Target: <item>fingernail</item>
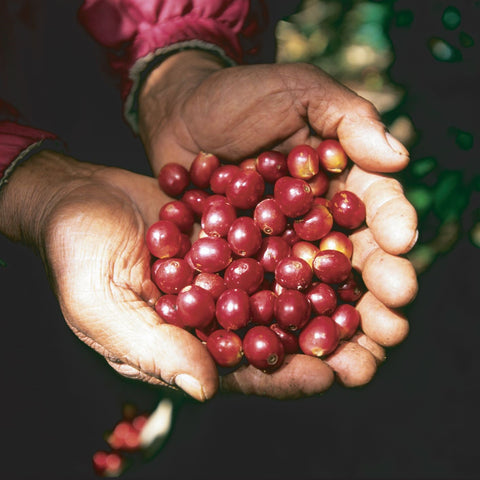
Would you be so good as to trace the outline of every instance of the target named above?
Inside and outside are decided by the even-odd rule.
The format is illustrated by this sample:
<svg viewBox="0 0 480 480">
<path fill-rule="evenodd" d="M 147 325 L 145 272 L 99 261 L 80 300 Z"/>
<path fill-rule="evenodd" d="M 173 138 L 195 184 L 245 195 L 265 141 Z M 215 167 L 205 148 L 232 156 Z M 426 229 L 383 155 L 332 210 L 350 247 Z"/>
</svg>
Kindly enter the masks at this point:
<svg viewBox="0 0 480 480">
<path fill-rule="evenodd" d="M 200 401 L 206 401 L 206 396 L 201 385 L 199 381 L 193 377 L 187 374 L 180 374 L 175 377 L 175 384 L 187 393 L 196 399 Z"/>
<path fill-rule="evenodd" d="M 395 153 L 406 156 L 410 156 L 407 150 L 401 142 L 388 132 L 387 133 L 386 131 L 385 136 L 390 147 Z"/>
</svg>

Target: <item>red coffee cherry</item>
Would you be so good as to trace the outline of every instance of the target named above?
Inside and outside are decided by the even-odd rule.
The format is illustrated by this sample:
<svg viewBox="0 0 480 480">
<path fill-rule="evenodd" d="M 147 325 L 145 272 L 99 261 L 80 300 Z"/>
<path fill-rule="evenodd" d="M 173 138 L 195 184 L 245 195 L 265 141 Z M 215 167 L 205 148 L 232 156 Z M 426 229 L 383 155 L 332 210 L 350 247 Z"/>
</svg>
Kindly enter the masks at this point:
<svg viewBox="0 0 480 480">
<path fill-rule="evenodd" d="M 366 210 L 363 201 L 356 195 L 352 192 L 345 190 L 336 193 L 330 200 L 330 209 L 332 213 L 334 221 L 340 226 L 349 229 L 354 229 L 360 226 L 364 222 L 366 215 Z"/>
<path fill-rule="evenodd" d="M 308 355 L 319 357 L 324 356 L 334 351 L 338 344 L 339 340 L 339 334 L 338 329 L 334 321 L 329 316 L 317 316 L 310 320 L 310 321 L 302 330 L 299 335 L 299 345 L 302 352 Z"/>
<path fill-rule="evenodd" d="M 283 345 L 279 337 L 268 326 L 259 325 L 251 328 L 247 331 L 243 340 L 243 348 L 244 354 L 250 364 L 257 368 L 268 372 L 272 372 L 281 366 L 283 362 L 285 353 Z"/>
<path fill-rule="evenodd" d="M 333 173 L 340 173 L 345 169 L 348 163 L 348 158 L 341 144 L 336 139 L 326 139 L 321 142 L 317 149 L 321 166 L 326 170 Z"/>
<path fill-rule="evenodd" d="M 222 367 L 232 367 L 238 364 L 241 360 L 243 356 L 243 345 L 242 340 L 238 334 L 230 330 L 218 329 L 210 334 L 207 339 L 206 344 L 207 349 L 214 359 L 217 364 Z"/>
<path fill-rule="evenodd" d="M 158 176 L 158 182 L 161 189 L 168 195 L 174 197 L 181 195 L 189 185 L 190 181 L 190 177 L 186 168 L 179 164 L 172 162 L 165 164 L 161 169 Z"/>
</svg>

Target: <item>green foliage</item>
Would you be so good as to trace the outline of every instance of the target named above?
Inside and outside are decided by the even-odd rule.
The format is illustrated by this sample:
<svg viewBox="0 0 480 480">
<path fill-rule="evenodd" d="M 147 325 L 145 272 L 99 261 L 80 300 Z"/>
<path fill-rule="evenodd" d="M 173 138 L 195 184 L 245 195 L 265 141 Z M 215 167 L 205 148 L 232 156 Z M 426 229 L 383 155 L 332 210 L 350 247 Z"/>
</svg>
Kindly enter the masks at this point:
<svg viewBox="0 0 480 480">
<path fill-rule="evenodd" d="M 370 95 L 389 127 L 394 126 L 401 116 L 409 115 L 404 110 L 401 96 L 409 93 L 401 91 L 398 99 L 398 86 L 390 78 L 389 69 L 394 58 L 393 48 L 388 33 L 391 26 L 407 30 L 416 26 L 414 8 L 396 10 L 396 1 L 352 0 L 304 0 L 298 12 L 283 23 L 279 44 L 279 59 L 287 61 L 307 61 L 318 66 L 360 93 Z M 477 199 L 475 192 L 480 192 L 480 176 L 469 173 L 467 164 L 464 170 L 453 170 L 446 168 L 447 161 L 436 151 L 418 158 L 412 157 L 410 164 L 405 171 L 398 175 L 404 185 L 406 195 L 418 211 L 420 237 L 416 246 L 409 255 L 419 272 L 429 267 L 438 255 L 447 253 L 465 232 L 475 246 L 480 246 L 480 208 L 471 213 L 471 206 Z M 475 41 L 462 24 L 463 6 L 448 5 L 442 10 L 433 10 L 428 14 L 437 16 L 436 25 L 441 27 L 430 34 L 425 32 L 426 43 L 418 48 L 425 48 L 430 52 L 432 61 L 450 64 L 452 68 L 462 64 L 469 48 L 474 47 Z M 475 133 L 451 125 L 445 133 L 451 136 L 460 158 L 465 158 L 466 153 L 472 153 L 475 145 Z M 413 132 L 401 139 L 408 147 L 421 146 L 422 133 L 412 125 Z M 463 118 L 451 118 L 453 125 L 460 125 Z"/>
<path fill-rule="evenodd" d="M 469 203 L 470 195 L 470 188 L 465 184 L 463 172 L 459 171 L 451 171 L 443 170 L 440 174 L 433 192 L 433 203 L 432 208 L 437 217 L 443 222 L 454 219 L 459 219 Z"/>
<path fill-rule="evenodd" d="M 442 15 L 442 23 L 446 29 L 453 30 L 457 28 L 460 24 L 461 20 L 461 16 L 460 12 L 456 7 L 452 6 L 447 6 Z"/>
</svg>

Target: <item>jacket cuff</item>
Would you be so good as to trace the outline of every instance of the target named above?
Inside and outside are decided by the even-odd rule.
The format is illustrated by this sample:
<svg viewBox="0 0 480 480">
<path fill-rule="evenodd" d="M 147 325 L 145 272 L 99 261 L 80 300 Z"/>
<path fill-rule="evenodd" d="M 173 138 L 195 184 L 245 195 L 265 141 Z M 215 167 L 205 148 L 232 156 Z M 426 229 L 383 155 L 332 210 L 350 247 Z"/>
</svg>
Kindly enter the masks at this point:
<svg viewBox="0 0 480 480">
<path fill-rule="evenodd" d="M 64 146 L 57 136 L 52 133 L 8 121 L 4 121 L 0 123 L 0 189 L 6 184 L 15 167 L 35 153 L 45 149 L 50 149 L 58 151 L 64 151 Z"/>
<path fill-rule="evenodd" d="M 142 57 L 138 58 L 129 71 L 129 82 L 127 88 L 127 92 L 124 101 L 124 118 L 135 134 L 138 134 L 138 102 L 140 89 L 148 76 L 157 66 L 170 56 L 182 51 L 189 50 L 202 50 L 215 55 L 224 62 L 226 66 L 233 66 L 237 64 L 233 59 L 229 57 L 223 49 L 214 44 L 210 44 L 202 40 L 197 40 L 192 40 L 181 42 L 164 47 L 156 49 Z"/>
<path fill-rule="evenodd" d="M 98 43 L 107 48 L 109 62 L 112 69 L 120 78 L 121 97 L 124 103 L 125 118 L 135 131 L 137 130 L 135 115 L 135 99 L 147 66 L 153 58 L 157 64 L 167 55 L 186 48 L 200 48 L 216 53 L 230 64 L 257 63 L 263 41 L 262 37 L 268 26 L 268 15 L 265 2 L 261 0 L 254 2 L 247 0 L 153 0 L 146 2 L 139 0 L 85 0 L 78 12 L 79 21 Z"/>
</svg>

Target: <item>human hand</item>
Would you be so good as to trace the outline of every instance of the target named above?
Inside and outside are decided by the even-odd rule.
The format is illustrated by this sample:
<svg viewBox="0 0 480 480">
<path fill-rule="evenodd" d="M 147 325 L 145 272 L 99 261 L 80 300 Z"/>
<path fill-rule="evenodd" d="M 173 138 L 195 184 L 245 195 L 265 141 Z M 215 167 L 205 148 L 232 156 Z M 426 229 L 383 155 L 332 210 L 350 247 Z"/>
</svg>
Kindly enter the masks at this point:
<svg viewBox="0 0 480 480">
<path fill-rule="evenodd" d="M 0 198 L 0 231 L 12 239 L 25 242 L 38 250 L 43 260 L 66 322 L 79 338 L 102 355 L 113 368 L 124 376 L 143 380 L 153 384 L 178 386 L 198 400 L 210 398 L 218 389 L 218 375 L 212 359 L 200 341 L 182 329 L 163 323 L 153 307 L 160 294 L 150 278 L 150 255 L 144 240 L 146 227 L 157 219 L 160 206 L 166 201 L 155 179 L 118 169 L 83 163 L 56 153 L 44 151 L 33 156 L 15 169 Z"/>
<path fill-rule="evenodd" d="M 254 156 L 267 148 L 287 152 L 295 145 L 306 143 L 316 147 L 323 138 L 338 138 L 346 152 L 356 166 L 333 185 L 333 189 L 345 186 L 359 195 L 366 203 L 368 227 L 352 237 L 355 247 L 354 267 L 361 271 L 369 289 L 358 305 L 362 318 L 362 332 L 324 361 L 302 355 L 289 356 L 283 367 L 273 374 L 265 374 L 251 367 L 242 367 L 222 380 L 223 389 L 283 398 L 314 394 L 325 391 L 334 380 L 333 370 L 341 382 L 350 386 L 363 385 L 371 379 L 385 355 L 384 349 L 402 341 L 408 333 L 408 320 L 397 310 L 414 299 L 418 288 L 412 264 L 400 255 L 411 249 L 417 237 L 417 218 L 414 210 L 404 196 L 400 184 L 395 180 L 375 172 L 395 172 L 405 167 L 409 160 L 408 153 L 400 143 L 387 133 L 374 107 L 315 67 L 305 64 L 244 66 L 224 69 L 210 54 L 192 51 L 181 53 L 169 58 L 150 74 L 140 95 L 140 133 L 155 174 L 165 162 L 174 161 L 188 167 L 199 150 L 213 153 L 226 161 L 237 161 Z"/>
<path fill-rule="evenodd" d="M 236 162 L 272 148 L 287 152 L 294 146 L 306 143 L 316 147 L 322 138 L 338 138 L 349 157 L 362 168 L 374 172 L 395 172 L 408 165 L 409 157 L 405 147 L 387 132 L 374 106 L 313 65 L 305 64 L 286 64 L 254 65 L 225 68 L 209 53 L 198 51 L 185 51 L 168 58 L 149 75 L 139 95 L 139 132 L 156 176 L 164 163 L 172 161 L 188 166 L 199 151 L 214 153 L 224 160 Z"/>
</svg>

